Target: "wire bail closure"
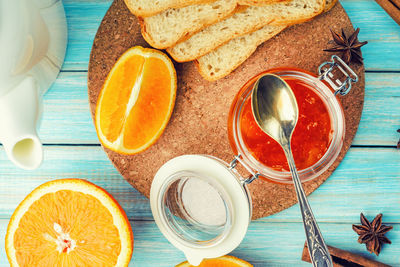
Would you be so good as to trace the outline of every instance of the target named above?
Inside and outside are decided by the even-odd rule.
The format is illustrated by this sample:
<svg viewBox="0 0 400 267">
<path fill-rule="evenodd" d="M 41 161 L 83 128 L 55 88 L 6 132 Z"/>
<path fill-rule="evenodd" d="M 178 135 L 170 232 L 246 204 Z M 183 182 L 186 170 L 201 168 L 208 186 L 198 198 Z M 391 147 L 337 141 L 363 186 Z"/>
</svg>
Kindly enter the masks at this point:
<svg viewBox="0 0 400 267">
<path fill-rule="evenodd" d="M 343 96 L 347 94 L 351 90 L 352 84 L 358 81 L 358 77 L 356 73 L 339 57 L 337 55 L 333 55 L 331 58 L 332 61 L 328 61 L 321 64 L 318 69 L 319 79 L 327 81 L 330 86 L 335 90 L 334 95 L 339 94 Z M 339 69 L 344 76 L 346 77 L 344 81 L 335 78 L 332 72 L 335 68 Z"/>
<path fill-rule="evenodd" d="M 245 168 L 251 175 L 247 178 L 241 181 L 245 184 L 249 184 L 251 183 L 256 179 L 258 179 L 260 174 L 259 173 L 255 173 L 250 167 L 245 164 L 241 158 L 241 155 L 239 154 L 234 157 L 234 159 L 230 162 L 229 167 L 230 170 L 236 168 L 237 164 L 240 163 L 245 167 Z"/>
</svg>

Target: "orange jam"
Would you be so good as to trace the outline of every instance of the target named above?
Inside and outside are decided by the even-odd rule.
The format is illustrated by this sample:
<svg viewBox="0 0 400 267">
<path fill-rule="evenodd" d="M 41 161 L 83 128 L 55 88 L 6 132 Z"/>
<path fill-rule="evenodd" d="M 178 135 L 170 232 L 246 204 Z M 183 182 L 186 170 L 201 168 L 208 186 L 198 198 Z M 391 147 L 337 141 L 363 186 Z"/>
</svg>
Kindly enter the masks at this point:
<svg viewBox="0 0 400 267">
<path fill-rule="evenodd" d="M 331 120 L 327 107 L 321 98 L 311 87 L 300 80 L 285 78 L 286 81 L 292 89 L 296 98 L 299 110 L 299 118 L 294 132 L 292 138 L 291 146 L 296 166 L 299 170 L 305 169 L 317 163 L 324 155 L 328 149 L 332 140 L 333 132 Z M 278 171 L 289 171 L 289 167 L 283 150 L 277 142 L 262 131 L 256 123 L 251 110 L 251 99 L 249 96 L 244 104 L 243 111 L 240 117 L 240 127 L 243 140 L 245 145 L 255 159 L 266 166 Z"/>
</svg>

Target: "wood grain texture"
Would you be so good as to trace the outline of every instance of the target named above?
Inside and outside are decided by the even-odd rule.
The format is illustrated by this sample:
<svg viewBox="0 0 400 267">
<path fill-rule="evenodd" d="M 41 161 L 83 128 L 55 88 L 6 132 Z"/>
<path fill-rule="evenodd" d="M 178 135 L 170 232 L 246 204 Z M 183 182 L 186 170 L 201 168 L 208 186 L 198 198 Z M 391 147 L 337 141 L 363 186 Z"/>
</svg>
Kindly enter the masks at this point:
<svg viewBox="0 0 400 267">
<path fill-rule="evenodd" d="M 400 25 L 400 9 L 399 4 L 400 2 L 397 0 L 375 0 L 392 18 L 396 23 Z M 395 2 L 398 1 L 398 3 Z"/>
<path fill-rule="evenodd" d="M 328 249 L 330 254 L 332 258 L 333 264 L 334 267 L 346 267 L 352 264 L 357 266 L 360 265 L 364 267 L 391 267 L 391 266 L 362 256 L 348 251 L 333 247 L 328 245 Z M 302 260 L 307 262 L 312 263 L 307 243 L 305 243 L 302 255 Z"/>
<path fill-rule="evenodd" d="M 378 70 L 382 71 L 393 70 L 400 70 L 400 53 L 392 53 L 400 50 L 400 28 L 380 6 L 373 1 L 367 0 L 346 0 L 341 2 L 349 16 L 355 27 L 360 27 L 361 29 L 359 36 L 360 40 L 368 40 L 369 44 L 361 49 L 365 58 L 365 65 L 367 70 Z M 73 70 L 79 70 L 83 71 L 87 70 L 90 51 L 98 27 L 104 15 L 111 4 L 111 0 L 96 0 L 92 1 L 86 0 L 63 0 L 65 7 L 67 16 L 69 33 L 69 40 L 66 57 L 63 68 L 64 71 Z"/>
<path fill-rule="evenodd" d="M 395 131 L 400 125 L 400 73 L 367 73 L 365 103 L 362 119 L 353 144 L 371 147 L 367 148 L 352 148 L 331 178 L 309 197 L 328 244 L 376 259 L 393 266 L 400 266 L 400 163 L 400 152 L 392 148 L 374 148 L 374 146 L 393 146 L 399 136 Z M 0 266 L 9 266 L 4 252 L 4 240 L 8 219 L 19 202 L 33 189 L 44 182 L 54 179 L 70 177 L 87 178 L 112 193 L 122 205 L 131 219 L 135 236 L 135 248 L 130 266 L 150 266 L 171 267 L 185 259 L 183 255 L 163 238 L 153 222 L 144 220 L 152 220 L 148 201 L 123 179 L 111 164 L 100 147 L 92 146 L 74 146 L 78 144 L 98 144 L 97 138 L 91 120 L 87 103 L 86 72 L 63 72 L 45 98 L 45 111 L 42 124 L 41 136 L 46 143 L 63 144 L 67 146 L 45 146 L 45 161 L 41 168 L 33 172 L 19 170 L 5 158 L 4 150 L 0 147 Z M 304 233 L 298 211 L 298 206 L 294 206 L 275 215 L 252 222 L 245 240 L 232 254 L 244 258 L 257 266 L 311 266 L 300 261 L 301 251 L 304 241 Z M 367 70 L 389 71 L 400 71 L 400 28 L 374 1 L 366 0 L 341 0 L 355 27 L 361 27 L 360 40 L 370 41 L 363 49 Z M 69 44 L 63 71 L 86 71 L 91 45 L 99 24 L 110 4 L 111 0 L 63 0 L 69 24 Z M 384 212 L 384 223 L 394 223 L 394 228 L 388 235 L 394 244 L 384 247 L 379 257 L 369 254 L 363 246 L 357 243 L 355 233 L 350 230 L 351 223 L 357 223 L 361 210 L 371 219 L 380 212 Z"/>
<path fill-rule="evenodd" d="M 327 27 L 337 31 L 343 28 L 348 32 L 353 31 L 351 23 L 341 5 L 338 4 L 328 12 L 318 16 L 311 21 L 293 26 L 261 45 L 257 49 L 248 59 L 229 75 L 215 82 L 208 82 L 202 78 L 193 62 L 179 64 L 175 64 L 178 80 L 177 93 L 174 111 L 168 125 L 159 140 L 147 150 L 135 155 L 122 155 L 105 148 L 110 159 L 125 179 L 148 198 L 150 191 L 152 179 L 159 168 L 169 160 L 175 157 L 186 154 L 202 154 L 211 155 L 229 163 L 234 157 L 228 138 L 227 122 L 230 105 L 243 83 L 263 71 L 284 66 L 299 68 L 315 73 L 321 63 L 329 60 L 331 55 L 323 51 L 326 45 L 332 37 Z M 129 11 L 122 0 L 115 0 L 106 14 L 95 37 L 89 63 L 88 82 L 89 100 L 93 118 L 100 91 L 107 75 L 119 57 L 129 48 L 136 45 L 150 47 L 141 36 L 139 21 Z M 343 145 L 339 155 L 330 167 L 315 179 L 302 185 L 307 195 L 317 189 L 332 173 L 342 160 L 350 146 L 359 124 L 364 101 L 364 67 L 354 63 L 352 67 L 359 78 L 358 83 L 354 84 L 349 94 L 338 98 L 344 110 L 346 129 Z M 248 186 L 253 200 L 252 218 L 254 219 L 270 215 L 292 206 L 297 200 L 293 186 L 271 183 L 258 179 Z M 245 176 L 250 175 L 246 172 L 241 173 Z"/>
<path fill-rule="evenodd" d="M 302 223 L 269 223 L 258 221 L 253 221 L 249 227 L 248 232 L 240 246 L 230 254 L 248 261 L 256 267 L 277 266 L 293 266 L 308 267 L 312 265 L 301 261 L 301 256 L 304 243 L 304 232 Z M 134 233 L 134 252 L 129 266 L 146 267 L 152 266 L 163 267 L 172 267 L 185 260 L 183 253 L 176 249 L 170 244 L 166 240 L 162 235 L 153 221 L 131 221 L 131 225 Z M 365 246 L 357 243 L 357 235 L 351 228 L 351 224 L 325 223 L 318 223 L 324 235 L 327 244 L 360 254 L 368 258 L 375 259 L 394 266 L 399 266 L 398 255 L 400 255 L 400 243 L 394 243 L 390 245 L 385 244 L 379 257 L 372 255 L 366 251 Z M 400 224 L 395 224 L 394 229 L 387 234 L 388 238 L 395 240 L 400 240 Z M 0 220 L 0 239 L 4 239 L 4 230 L 7 226 L 8 220 Z M 7 263 L 5 253 L 0 253 L 0 266 L 8 266 Z"/>
<path fill-rule="evenodd" d="M 314 211 L 315 215 L 319 222 L 340 223 L 350 223 L 359 217 L 359 213 L 372 214 L 384 213 L 385 221 L 393 223 L 400 222 L 400 178 L 400 152 L 393 148 L 351 148 L 342 163 L 330 178 L 319 189 L 312 193 L 309 199 Z M 41 184 L 50 180 L 65 178 L 81 178 L 86 179 L 104 188 L 114 196 L 124 209 L 131 220 L 153 220 L 148 200 L 128 184 L 114 168 L 101 148 L 97 146 L 93 147 L 81 146 L 45 146 L 45 161 L 39 169 L 29 172 L 18 169 L 9 163 L 2 148 L 0 148 L 0 164 L 1 168 L 0 183 L 0 219 L 6 219 L 10 217 L 16 207 L 28 193 Z M 260 219 L 266 222 L 302 222 L 297 205 L 275 215 Z"/>
<path fill-rule="evenodd" d="M 400 27 L 391 18 L 375 1 L 365 0 L 349 0 L 345 1 L 340 1 L 351 19 L 354 26 L 360 28 L 359 40 L 367 40 L 369 44 L 362 48 L 365 64 L 367 70 L 384 71 L 400 70 L 400 53 L 393 53 L 393 51 L 399 51 L 400 47 Z"/>
<path fill-rule="evenodd" d="M 47 144 L 99 144 L 98 138 L 93 125 L 89 110 L 87 90 L 87 74 L 79 72 L 62 72 L 51 89 L 47 93 L 44 98 L 44 110 L 40 132 L 40 136 L 43 142 Z M 399 83 L 400 85 L 400 75 L 396 73 L 366 73 L 366 83 L 364 107 L 360 125 L 352 145 L 395 146 L 398 139 L 397 128 L 400 123 L 400 106 L 398 103 L 400 96 Z"/>
</svg>

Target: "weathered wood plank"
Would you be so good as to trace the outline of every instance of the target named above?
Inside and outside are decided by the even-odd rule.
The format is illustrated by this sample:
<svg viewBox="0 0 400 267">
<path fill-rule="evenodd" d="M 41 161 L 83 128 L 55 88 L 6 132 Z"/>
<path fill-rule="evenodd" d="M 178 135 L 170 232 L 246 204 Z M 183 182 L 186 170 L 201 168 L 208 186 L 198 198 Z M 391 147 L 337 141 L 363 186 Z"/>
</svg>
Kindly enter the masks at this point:
<svg viewBox="0 0 400 267">
<path fill-rule="evenodd" d="M 323 185 L 310 196 L 311 204 L 319 221 L 348 223 L 359 217 L 360 211 L 369 214 L 377 214 L 381 212 L 385 214 L 385 220 L 391 222 L 400 222 L 400 207 L 399 203 L 400 195 L 400 163 L 400 153 L 396 149 L 386 148 L 351 148 L 341 165 Z M 15 167 L 6 159 L 2 149 L 0 149 L 0 218 L 4 219 L 9 218 L 16 207 L 28 193 L 41 184 L 52 179 L 68 178 L 72 177 L 79 178 L 84 178 L 102 187 L 112 194 L 120 203 L 130 219 L 145 220 L 152 220 L 151 213 L 148 200 L 129 185 L 113 167 L 100 147 L 62 146 L 46 146 L 45 151 L 45 162 L 37 171 L 26 172 Z M 277 214 L 261 220 L 270 222 L 301 222 L 298 207 L 295 206 Z"/>
<path fill-rule="evenodd" d="M 368 40 L 369 44 L 363 48 L 363 54 L 365 58 L 365 65 L 368 70 L 400 70 L 400 54 L 392 51 L 400 51 L 400 29 L 396 23 L 374 1 L 360 0 L 346 0 L 341 2 L 348 13 L 354 25 L 361 28 L 360 36 L 360 40 Z M 73 0 L 63 0 L 65 6 L 69 27 L 69 42 L 67 54 L 63 70 L 87 70 L 88 61 L 92 43 L 98 27 L 111 2 L 110 0 L 105 1 Z"/>
<path fill-rule="evenodd" d="M 115 169 L 100 147 L 46 146 L 44 155 L 45 160 L 42 166 L 38 169 L 34 171 L 23 171 L 12 165 L 7 159 L 2 148 L 0 155 L 0 204 L 0 218 L 9 218 L 16 207 L 24 198 L 28 194 L 39 185 L 50 180 L 64 178 L 84 178 L 102 187 L 111 193 L 120 203 L 131 217 L 132 219 L 139 218 L 151 218 L 148 200 L 131 187 L 121 176 Z"/>
<path fill-rule="evenodd" d="M 62 72 L 52 88 L 45 96 L 44 103 L 44 111 L 40 135 L 44 143 L 55 144 L 98 144 L 98 139 L 92 121 L 89 110 L 87 95 L 86 73 Z M 367 73 L 366 78 L 366 90 L 365 105 L 361 121 L 358 132 L 354 141 L 355 145 L 366 145 L 395 146 L 399 136 L 396 131 L 400 126 L 400 106 L 398 105 L 400 97 L 400 75 L 395 73 Z"/>
<path fill-rule="evenodd" d="M 393 266 L 399 266 L 400 244 L 400 208 L 399 204 L 400 172 L 400 153 L 393 148 L 351 148 L 345 159 L 330 179 L 311 195 L 310 200 L 327 242 L 331 245 L 350 250 L 377 259 L 366 252 L 364 247 L 356 242 L 356 235 L 351 229 L 351 224 L 358 222 L 359 213 L 363 211 L 369 218 L 383 211 L 385 222 L 396 223 L 394 230 L 387 234 L 394 244 L 386 246 L 378 259 Z M 118 173 L 109 161 L 100 147 L 94 146 L 45 146 L 46 161 L 41 168 L 33 172 L 22 171 L 13 166 L 5 157 L 4 150 L 0 147 L 0 240 L 4 240 L 8 220 L 17 205 L 32 190 L 47 180 L 70 177 L 86 178 L 109 191 L 121 204 L 132 221 L 135 237 L 135 249 L 131 266 L 173 266 L 185 259 L 183 255 L 169 244 L 157 229 L 152 219 L 148 201 L 128 184 Z M 50 144 L 98 144 L 96 134 L 91 120 L 87 101 L 86 72 L 64 73 L 45 97 L 45 111 L 43 119 L 41 134 L 43 141 Z M 299 261 L 304 240 L 304 234 L 297 205 L 276 215 L 253 222 L 243 243 L 232 254 L 247 260 L 257 266 L 294 266 L 310 266 Z M 399 73 L 368 73 L 366 77 L 367 83 L 365 108 L 359 130 L 354 141 L 355 145 L 394 146 L 399 136 L 395 131 L 400 124 L 399 90 L 400 78 Z M 360 40 L 368 40 L 369 44 L 362 48 L 367 70 L 390 71 L 400 71 L 400 53 L 392 53 L 400 50 L 400 28 L 374 1 L 360 0 L 347 0 L 342 3 L 355 26 L 361 28 Z M 69 25 L 69 44 L 63 71 L 86 71 L 92 42 L 98 26 L 110 4 L 111 0 L 63 0 Z M 3 248 L 0 257 L 0 266 L 8 266 Z"/>
<path fill-rule="evenodd" d="M 97 144 L 99 143 L 93 122 L 92 121 L 88 103 L 87 86 L 87 74 L 76 72 L 62 72 L 49 91 L 44 95 L 44 109 L 41 127 L 40 128 L 40 137 L 44 143 L 53 144 Z"/>
<path fill-rule="evenodd" d="M 68 41 L 67 52 L 62 70 L 87 70 L 88 68 L 89 57 L 92 44 L 99 25 L 110 5 L 112 1 L 99 1 L 63 0 L 64 7 L 67 19 L 68 27 Z"/>
<path fill-rule="evenodd" d="M 365 60 L 365 66 L 367 70 L 400 70 L 400 53 L 393 53 L 393 51 L 399 51 L 400 47 L 400 27 L 375 1 L 367 0 L 343 0 L 345 1 L 340 1 L 348 14 L 354 26 L 360 28 L 359 40 L 367 40 L 369 43 L 362 48 L 363 56 Z"/>
<path fill-rule="evenodd" d="M 230 254 L 248 261 L 257 267 L 274 266 L 309 266 L 311 265 L 300 261 L 305 238 L 303 227 L 302 223 L 274 223 L 257 221 L 251 223 L 247 235 L 239 247 Z M 131 221 L 134 234 L 134 251 L 130 266 L 139 266 L 137 267 L 150 266 L 171 267 L 185 260 L 183 254 L 169 243 L 160 232 L 154 222 L 146 221 Z M 400 244 L 400 224 L 394 225 L 394 229 L 386 235 L 394 242 L 390 245 L 385 245 L 379 257 L 370 254 L 366 251 L 365 246 L 357 243 L 357 236 L 351 228 L 351 223 L 344 224 L 328 223 L 320 223 L 320 227 L 325 239 L 328 244 L 357 253 L 370 258 L 395 266 L 399 266 Z M 0 239 L 4 240 L 5 230 L 9 220 L 0 220 Z M 0 253 L 0 266 L 8 266 L 5 253 Z"/>
<path fill-rule="evenodd" d="M 394 73 L 366 73 L 366 83 L 364 109 L 358 131 L 352 145 L 370 145 L 391 146 L 395 146 L 400 135 L 395 131 L 400 127 L 400 74 Z"/>
</svg>

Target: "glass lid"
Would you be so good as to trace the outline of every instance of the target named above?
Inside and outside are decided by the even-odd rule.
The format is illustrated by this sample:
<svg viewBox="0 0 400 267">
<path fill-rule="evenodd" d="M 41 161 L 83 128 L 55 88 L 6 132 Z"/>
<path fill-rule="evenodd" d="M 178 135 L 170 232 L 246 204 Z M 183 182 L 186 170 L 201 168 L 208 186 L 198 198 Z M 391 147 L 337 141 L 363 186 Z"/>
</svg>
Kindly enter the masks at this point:
<svg viewBox="0 0 400 267">
<path fill-rule="evenodd" d="M 200 155 L 185 155 L 170 160 L 160 168 L 154 178 L 151 189 L 150 200 L 152 212 L 157 225 L 165 237 L 176 247 L 181 250 L 192 265 L 197 265 L 205 258 L 213 258 L 228 254 L 237 247 L 245 236 L 251 216 L 251 201 L 246 187 L 238 174 L 224 162 L 216 158 Z"/>
</svg>

